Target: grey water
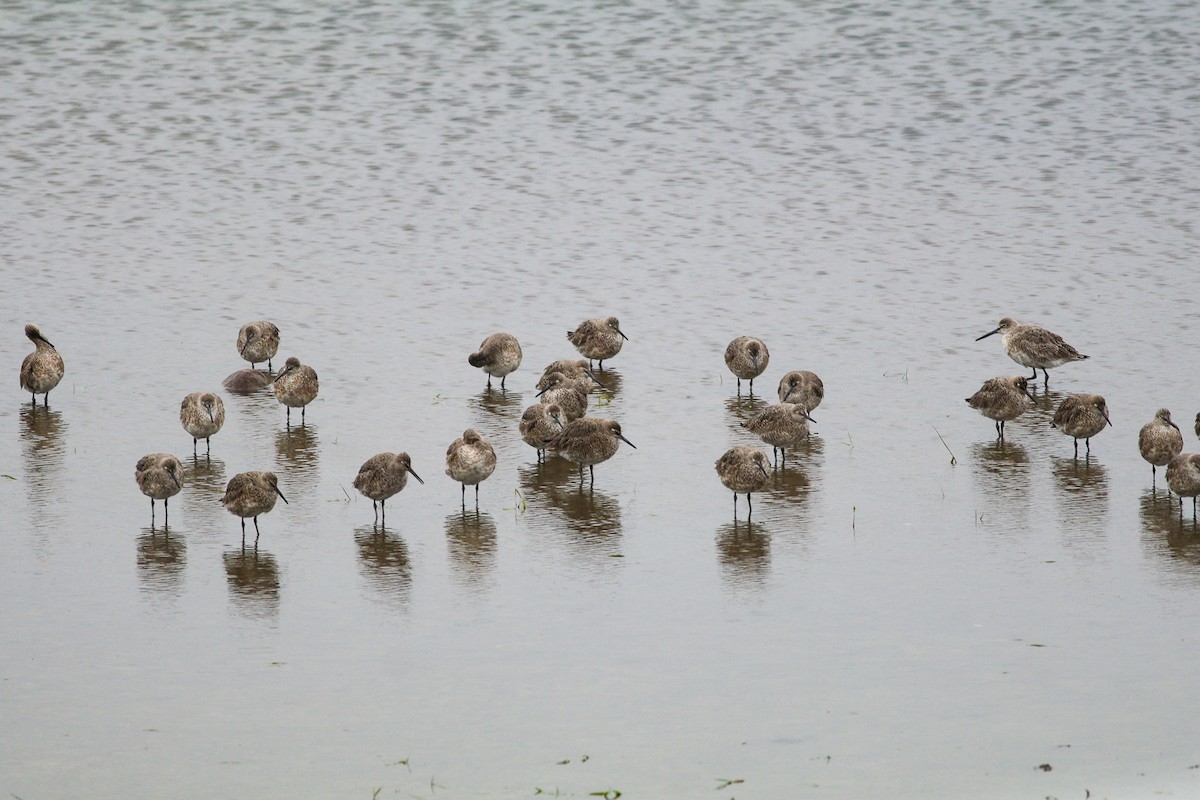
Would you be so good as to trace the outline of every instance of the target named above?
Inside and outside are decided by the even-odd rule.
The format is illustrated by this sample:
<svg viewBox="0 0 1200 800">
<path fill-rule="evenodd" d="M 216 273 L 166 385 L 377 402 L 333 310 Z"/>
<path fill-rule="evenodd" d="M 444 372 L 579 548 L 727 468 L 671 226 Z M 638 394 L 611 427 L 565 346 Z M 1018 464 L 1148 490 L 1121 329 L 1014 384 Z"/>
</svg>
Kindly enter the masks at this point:
<svg viewBox="0 0 1200 800">
<path fill-rule="evenodd" d="M 1200 792 L 1200 531 L 1137 454 L 1137 429 L 1165 405 L 1193 448 L 1199 365 L 1194 275 L 1200 183 L 1197 147 L 1200 5 L 1121 2 L 514 2 L 305 3 L 17 2 L 0 2 L 0 361 L 10 373 L 0 410 L 0 793 L 24 798 L 473 797 L 999 798 L 1193 796 Z M 544 363 L 574 355 L 564 334 L 585 318 L 617 315 L 630 341 L 605 367 L 591 413 L 619 420 L 629 440 L 583 489 L 571 464 L 537 459 L 515 430 Z M 196 459 L 177 417 L 180 400 L 238 370 L 237 328 L 260 318 L 280 325 L 282 350 L 318 370 L 322 390 L 299 427 L 269 393 L 223 394 L 228 421 Z M 827 386 L 812 438 L 738 516 L 712 465 L 729 446 L 758 442 L 740 426 L 791 368 L 817 371 Z M 963 402 L 988 377 L 1022 372 L 986 334 L 1002 315 L 1049 326 L 1091 358 L 1053 370 L 1035 410 L 1007 425 L 1007 442 Z M 236 472 L 273 469 L 288 500 L 260 519 L 260 547 L 242 550 L 239 522 L 216 501 Z M 407 451 L 421 477 L 389 502 L 386 529 L 350 485 L 361 462 L 379 451 Z M 446 446 L 470 426 L 494 442 L 500 465 L 465 511 L 443 464 Z M 26 321 L 37 323 L 66 359 L 65 380 L 34 410 L 16 383 Z M 1074 391 L 1104 394 L 1113 422 L 1079 459 L 1049 421 L 1058 400 Z M 158 450 L 177 454 L 188 472 L 165 532 L 132 479 L 138 457 Z M 526 358 L 500 394 L 465 357 L 498 329 L 518 336 Z M 721 353 L 738 334 L 762 337 L 772 358 L 752 397 L 739 396 Z"/>
</svg>

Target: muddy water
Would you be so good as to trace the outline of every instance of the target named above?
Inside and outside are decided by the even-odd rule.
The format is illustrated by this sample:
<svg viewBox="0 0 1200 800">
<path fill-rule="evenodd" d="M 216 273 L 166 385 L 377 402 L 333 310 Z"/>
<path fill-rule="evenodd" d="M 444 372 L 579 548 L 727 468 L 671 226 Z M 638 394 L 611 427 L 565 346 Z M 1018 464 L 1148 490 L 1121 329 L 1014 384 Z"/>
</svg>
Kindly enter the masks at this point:
<svg viewBox="0 0 1200 800">
<path fill-rule="evenodd" d="M 1081 797 L 1195 793 L 1200 531 L 1151 485 L 1135 434 L 1160 405 L 1174 410 L 1191 449 L 1197 367 L 1188 259 L 1195 253 L 1195 6 L 838 4 L 534 5 L 364 2 L 338 11 L 305 5 L 0 4 L 2 313 L 9 399 L 0 405 L 1 791 L 23 797 L 280 796 L 520 797 L 617 791 L 640 798 L 719 796 Z M 538 463 L 515 429 L 543 363 L 572 355 L 563 333 L 584 318 L 615 313 L 631 341 L 609 364 L 595 413 L 620 420 L 629 440 L 584 491 L 568 464 Z M 293 427 L 270 394 L 223 394 L 229 416 L 208 457 L 193 458 L 177 405 L 242 366 L 234 346 L 239 325 L 266 317 L 282 328 L 283 350 L 318 369 L 322 393 Z M 790 368 L 814 369 L 828 387 L 813 438 L 738 519 L 711 465 L 728 446 L 755 443 L 740 426 Z M 1048 324 L 1092 358 L 1054 371 L 1035 411 L 1008 426 L 1007 443 L 962 402 L 988 377 L 1020 371 L 985 334 L 1003 314 Z M 239 523 L 216 502 L 229 478 L 245 469 L 274 469 L 289 501 L 262 518 L 259 549 L 242 550 Z M 423 478 L 391 501 L 385 531 L 350 485 L 360 463 L 379 450 L 406 450 Z M 15 387 L 25 321 L 36 321 L 67 360 L 67 378 L 36 411 Z M 466 512 L 441 463 L 446 446 L 468 426 L 493 440 L 501 464 Z M 188 478 L 164 532 L 133 483 L 133 463 L 155 450 L 184 457 Z M 1114 421 L 1080 460 L 1048 420 L 1069 392 L 1104 393 Z M 494 393 L 465 357 L 495 329 L 520 337 L 526 364 Z M 763 337 L 772 357 L 753 398 L 738 397 L 720 354 L 740 334 Z"/>
</svg>

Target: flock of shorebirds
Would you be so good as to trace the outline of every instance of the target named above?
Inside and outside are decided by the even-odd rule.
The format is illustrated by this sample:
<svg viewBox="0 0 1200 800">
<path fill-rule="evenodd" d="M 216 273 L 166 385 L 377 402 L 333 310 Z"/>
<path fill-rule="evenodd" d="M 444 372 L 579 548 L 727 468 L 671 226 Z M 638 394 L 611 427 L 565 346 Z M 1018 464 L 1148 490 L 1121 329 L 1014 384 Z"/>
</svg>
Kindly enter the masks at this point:
<svg viewBox="0 0 1200 800">
<path fill-rule="evenodd" d="M 594 466 L 611 458 L 626 439 L 617 421 L 586 416 L 589 392 L 600 380 L 592 367 L 618 355 L 626 338 L 616 317 L 585 320 L 566 336 L 583 358 L 558 360 L 547 366 L 537 384 L 539 402 L 524 410 L 518 428 L 523 441 L 536 449 L 538 461 L 555 454 L 579 465 L 581 487 L 585 465 L 594 484 Z M 965 402 L 995 423 L 997 437 L 1003 441 L 1006 424 L 1035 405 L 1029 388 L 1041 368 L 1048 388 L 1049 369 L 1088 358 L 1050 330 L 1004 317 L 995 328 L 976 340 L 1001 333 L 1005 352 L 1015 362 L 1033 370 L 1032 376 L 1005 376 L 989 379 Z M 238 354 L 252 366 L 229 375 L 222 385 L 237 392 L 270 387 L 290 418 L 291 409 L 299 408 L 303 425 L 306 406 L 317 397 L 319 386 L 317 371 L 291 356 L 276 376 L 271 365 L 280 343 L 280 329 L 269 321 L 244 324 L 237 337 Z M 797 370 L 784 374 L 777 387 L 778 402 L 742 424 L 771 446 L 775 465 L 810 435 L 811 414 L 824 398 L 824 384 L 814 372 Z M 1192 497 L 1194 519 L 1200 490 L 1200 453 L 1183 453 L 1183 437 L 1167 409 L 1161 409 L 1139 432 L 1139 451 L 1152 467 L 1152 484 L 1159 466 L 1166 466 L 1167 488 L 1181 498 Z M 380 452 L 363 463 L 352 485 L 372 501 L 377 523 L 386 517 L 386 501 L 405 488 L 409 474 L 422 483 L 407 453 Z M 287 502 L 272 471 L 239 472 L 228 483 L 221 503 L 240 520 L 245 545 L 245 519 L 252 519 L 258 541 L 258 516 L 272 510 L 278 498 Z M 724 453 L 714 464 L 720 481 L 734 493 L 734 513 L 737 517 L 737 494 L 746 494 L 748 514 L 752 514 L 751 495 L 767 487 L 773 463 L 762 448 L 736 446 Z M 451 443 L 446 453 L 446 474 L 461 485 L 464 508 L 467 486 L 474 486 L 477 506 L 479 485 L 496 470 L 496 454 L 491 444 L 473 428 Z M 1062 399 L 1050 424 L 1073 438 L 1076 458 L 1081 437 L 1090 455 L 1090 439 L 1111 425 L 1104 397 L 1094 394 L 1075 394 Z M 44 404 L 65 373 L 63 358 L 35 325 L 28 324 L 24 333 L 37 347 L 22 362 L 19 385 L 33 396 L 44 395 Z M 165 452 L 143 456 L 134 468 L 137 485 L 151 500 L 153 525 L 155 500 L 163 500 L 165 525 L 168 499 L 183 489 L 183 467 L 178 458 Z M 215 392 L 195 392 L 184 397 L 179 414 L 182 426 L 193 439 L 194 455 L 202 438 L 207 444 L 226 420 L 223 402 Z M 518 340 L 509 333 L 492 333 L 467 360 L 500 385 L 521 365 L 522 353 Z M 730 342 L 723 356 L 741 391 L 742 380 L 752 382 L 766 370 L 770 356 L 764 341 L 743 335 Z M 1196 434 L 1200 437 L 1200 413 L 1196 416 Z M 266 373 L 256 368 L 266 362 Z"/>
</svg>

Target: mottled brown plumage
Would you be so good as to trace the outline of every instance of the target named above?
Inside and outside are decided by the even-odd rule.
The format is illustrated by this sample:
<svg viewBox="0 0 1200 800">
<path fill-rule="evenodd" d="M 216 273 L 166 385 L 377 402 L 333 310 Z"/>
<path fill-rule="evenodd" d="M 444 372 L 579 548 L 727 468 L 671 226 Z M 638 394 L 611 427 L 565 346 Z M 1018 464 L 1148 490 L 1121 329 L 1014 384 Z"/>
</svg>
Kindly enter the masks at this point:
<svg viewBox="0 0 1200 800">
<path fill-rule="evenodd" d="M 274 472 L 258 471 L 238 473 L 228 482 L 224 496 L 220 500 L 229 512 L 241 518 L 242 538 L 243 548 L 245 544 L 245 518 L 252 518 L 256 532 L 255 548 L 257 548 L 259 533 L 257 517 L 272 510 L 278 497 L 288 502 L 278 487 L 278 481 Z"/>
<path fill-rule="evenodd" d="M 757 435 L 767 444 L 772 444 L 774 457 L 777 450 L 782 452 L 783 460 L 786 466 L 786 448 L 796 446 L 808 438 L 810 434 L 808 423 L 814 421 L 800 404 L 781 403 L 769 407 L 742 424 L 744 428 Z"/>
<path fill-rule="evenodd" d="M 770 463 L 764 451 L 758 448 L 743 446 L 738 446 L 726 451 L 715 463 L 715 468 L 721 483 L 734 493 L 734 503 L 735 519 L 737 512 L 737 493 L 746 493 L 748 509 L 748 519 L 752 512 L 751 494 L 766 487 L 770 477 Z"/>
<path fill-rule="evenodd" d="M 1152 467 L 1152 487 L 1155 483 L 1157 466 L 1167 465 L 1173 457 L 1179 454 L 1183 448 L 1183 438 L 1178 426 L 1172 421 L 1169 409 L 1161 408 L 1155 414 L 1154 418 L 1140 429 L 1138 440 L 1140 454 Z"/>
<path fill-rule="evenodd" d="M 268 372 L 271 371 L 271 360 L 277 352 L 280 342 L 280 332 L 276 325 L 267 321 L 258 321 L 243 325 L 239 331 L 237 342 L 237 348 L 240 355 L 243 359 L 251 363 L 253 367 L 264 361 L 268 361 Z"/>
<path fill-rule="evenodd" d="M 567 337 L 581 354 L 590 361 L 598 359 L 598 368 L 603 369 L 603 361 L 611 358 L 620 352 L 624 341 L 629 340 L 622 331 L 616 317 L 590 319 L 583 321 L 575 330 L 567 332 Z"/>
<path fill-rule="evenodd" d="M 1002 376 L 986 380 L 977 392 L 965 400 L 969 406 L 988 418 L 994 420 L 998 438 L 1004 439 L 1004 423 L 1016 418 L 1033 406 L 1034 402 L 1028 391 L 1028 379 L 1023 376 Z"/>
<path fill-rule="evenodd" d="M 290 425 L 290 407 L 301 407 L 303 425 L 306 406 L 317 397 L 319 386 L 318 376 L 314 369 L 301 363 L 296 357 L 289 357 L 285 363 L 285 367 L 274 380 L 274 389 L 277 400 L 287 407 L 287 421 Z"/>
<path fill-rule="evenodd" d="M 547 443 L 547 447 L 558 452 L 564 458 L 579 465 L 581 483 L 583 466 L 588 466 L 592 484 L 594 482 L 594 465 L 606 461 L 616 453 L 622 440 L 636 449 L 635 445 L 623 436 L 620 424 L 613 420 L 585 417 L 568 422 L 559 434 Z"/>
<path fill-rule="evenodd" d="M 765 345 L 760 339 L 746 336 L 740 336 L 731 341 L 727 347 L 724 356 L 726 365 L 737 378 L 737 386 L 740 394 L 740 384 L 742 379 L 749 379 L 749 391 L 753 394 L 753 380 L 764 372 L 769 362 L 769 353 Z"/>
<path fill-rule="evenodd" d="M 822 379 L 811 371 L 790 371 L 783 376 L 778 385 L 777 394 L 781 403 L 793 403 L 803 406 L 807 411 L 812 412 L 819 406 L 825 394 Z"/>
<path fill-rule="evenodd" d="M 375 455 L 362 464 L 352 485 L 368 498 L 372 499 L 377 521 L 380 517 L 380 510 L 386 524 L 386 500 L 401 491 L 407 485 L 407 478 L 410 473 L 418 482 L 423 483 L 423 479 L 412 469 L 410 456 L 404 452 L 396 453 L 384 452 Z"/>
<path fill-rule="evenodd" d="M 1179 453 L 1173 457 L 1166 467 L 1166 478 L 1169 489 L 1180 497 L 1180 509 L 1182 515 L 1182 498 L 1188 496 L 1193 498 L 1193 519 L 1196 519 L 1196 505 L 1197 495 L 1200 495 L 1200 453 Z"/>
<path fill-rule="evenodd" d="M 1073 437 L 1075 446 L 1075 455 L 1078 455 L 1078 438 L 1084 438 L 1088 454 L 1090 454 L 1090 438 L 1103 430 L 1106 425 L 1111 425 L 1105 400 L 1101 395 L 1072 395 L 1063 399 L 1055 413 L 1050 425 Z"/>
<path fill-rule="evenodd" d="M 556 372 L 562 373 L 564 377 L 573 380 L 581 386 L 585 392 L 590 392 L 594 382 L 600 382 L 590 368 L 587 359 L 560 359 L 548 365 L 543 372 L 537 383 L 535 388 L 540 391 L 548 388 L 551 375 Z"/>
<path fill-rule="evenodd" d="M 154 523 L 154 500 L 162 500 L 164 505 L 164 527 L 168 520 L 168 499 L 178 493 L 182 489 L 184 476 L 182 464 L 175 456 L 164 453 L 155 453 L 141 457 L 135 467 L 135 478 L 140 491 L 151 499 L 152 513 L 152 528 Z"/>
<path fill-rule="evenodd" d="M 35 350 L 24 358 L 21 366 L 19 384 L 21 388 L 31 393 L 32 403 L 36 406 L 36 394 L 44 394 L 44 405 L 48 407 L 48 393 L 58 385 L 65 372 L 65 363 L 53 345 L 43 337 L 38 327 L 33 324 L 27 324 L 24 329 L 25 336 L 35 344 Z"/>
<path fill-rule="evenodd" d="M 213 392 L 195 392 L 187 395 L 181 403 L 180 418 L 182 426 L 193 438 L 194 447 L 193 452 L 195 456 L 199 437 L 206 439 L 206 452 L 210 451 L 210 437 L 221 429 L 225 420 L 225 411 L 222 399 Z"/>
<path fill-rule="evenodd" d="M 1037 369 L 1041 368 L 1045 377 L 1045 384 L 1048 385 L 1048 370 L 1069 362 L 1087 359 L 1088 356 L 1081 354 L 1072 346 L 1064 341 L 1062 337 L 1044 328 L 1031 324 L 1019 323 L 1008 316 L 1000 320 L 997 328 L 977 338 L 977 341 L 997 333 L 1002 333 L 1004 350 L 1015 363 L 1034 369 L 1030 380 L 1036 380 Z"/>
<path fill-rule="evenodd" d="M 469 365 L 483 369 L 488 376 L 488 388 L 491 389 L 491 377 L 501 377 L 501 388 L 504 389 L 506 376 L 518 368 L 522 359 L 522 351 L 518 340 L 509 333 L 497 332 L 485 338 L 477 351 L 468 356 Z"/>
<path fill-rule="evenodd" d="M 543 403 L 548 405 L 553 404 L 560 407 L 565 418 L 568 422 L 583 417 L 586 413 L 588 406 L 588 393 L 580 382 L 566 377 L 561 373 L 552 373 L 545 381 L 547 387 L 536 393 Z"/>
<path fill-rule="evenodd" d="M 479 484 L 494 472 L 497 461 L 495 451 L 488 441 L 474 429 L 467 429 L 462 436 L 451 443 L 446 454 L 446 474 L 462 485 L 462 502 L 465 507 L 465 491 L 467 485 L 475 485 L 476 506 L 478 506 Z"/>
<path fill-rule="evenodd" d="M 222 386 L 230 391 L 242 393 L 252 392 L 270 386 L 272 381 L 269 376 L 257 370 L 247 368 L 235 371 L 226 377 L 222 382 Z"/>
<path fill-rule="evenodd" d="M 558 404 L 537 403 L 527 408 L 522 415 L 519 428 L 523 441 L 536 449 L 539 462 L 543 458 L 548 442 L 560 433 L 568 422 Z"/>
</svg>

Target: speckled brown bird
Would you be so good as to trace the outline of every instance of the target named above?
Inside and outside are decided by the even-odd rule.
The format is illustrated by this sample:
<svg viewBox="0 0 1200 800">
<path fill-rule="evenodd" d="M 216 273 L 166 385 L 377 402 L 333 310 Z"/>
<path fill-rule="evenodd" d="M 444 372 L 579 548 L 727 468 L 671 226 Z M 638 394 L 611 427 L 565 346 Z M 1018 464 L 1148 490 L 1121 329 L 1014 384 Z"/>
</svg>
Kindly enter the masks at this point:
<svg viewBox="0 0 1200 800">
<path fill-rule="evenodd" d="M 751 494 L 766 487 L 770 477 L 770 463 L 764 451 L 758 448 L 743 446 L 738 446 L 726 451 L 715 463 L 715 468 L 721 483 L 734 493 L 734 503 L 735 519 L 737 514 L 737 493 L 746 494 L 748 510 L 748 519 L 752 512 Z"/>
<path fill-rule="evenodd" d="M 1196 520 L 1197 506 L 1197 495 L 1200 495 L 1200 453 L 1179 453 L 1173 457 L 1166 467 L 1166 479 L 1169 489 L 1180 497 L 1180 512 L 1182 517 L 1182 498 L 1186 496 L 1193 497 L 1193 519 Z"/>
<path fill-rule="evenodd" d="M 465 508 L 465 491 L 467 485 L 475 485 L 476 506 L 478 506 L 479 484 L 486 479 L 494 472 L 497 461 L 495 451 L 489 442 L 474 429 L 467 429 L 462 436 L 451 443 L 446 454 L 446 474 L 462 485 L 462 503 Z"/>
<path fill-rule="evenodd" d="M 251 363 L 253 367 L 265 360 L 268 364 L 268 373 L 272 369 L 271 360 L 277 352 L 280 342 L 280 332 L 276 325 L 268 321 L 258 321 L 243 325 L 239 331 L 237 342 L 237 348 L 240 355 L 243 359 Z"/>
<path fill-rule="evenodd" d="M 228 482 L 224 496 L 220 500 L 229 512 L 241 518 L 242 543 L 245 547 L 245 518 L 252 518 L 256 532 L 255 547 L 257 549 L 259 534 L 257 517 L 272 510 L 276 502 L 276 497 L 288 502 L 279 488 L 277 476 L 273 472 L 261 471 L 250 471 L 237 474 Z"/>
<path fill-rule="evenodd" d="M 583 417 L 586 413 L 588 406 L 588 394 L 580 382 L 566 377 L 561 373 L 552 373 L 546 380 L 546 387 L 537 393 L 542 403 L 559 405 L 565 418 L 568 422 Z"/>
<path fill-rule="evenodd" d="M 1033 373 L 1028 380 L 1036 380 L 1037 369 L 1042 369 L 1048 387 L 1048 370 L 1069 362 L 1087 359 L 1088 356 L 1081 354 L 1071 345 L 1065 342 L 1062 337 L 1044 328 L 1030 324 L 1020 323 L 1009 317 L 1000 320 L 997 328 L 977 338 L 976 341 L 1001 332 L 1005 351 L 1012 360 L 1021 365 L 1032 368 Z"/>
<path fill-rule="evenodd" d="M 186 432 L 193 437 L 193 453 L 196 454 L 198 439 L 203 437 L 206 441 L 206 452 L 210 452 L 210 437 L 220 431 L 225 420 L 225 411 L 223 401 L 217 394 L 210 392 L 195 392 L 187 395 L 181 403 L 180 416 L 181 423 Z"/>
<path fill-rule="evenodd" d="M 314 369 L 301 363 L 296 357 L 290 357 L 286 360 L 284 368 L 274 380 L 274 390 L 277 400 L 287 408 L 287 421 L 290 425 L 290 408 L 300 407 L 304 424 L 306 406 L 317 397 L 319 386 L 318 376 Z"/>
<path fill-rule="evenodd" d="M 801 405 L 810 413 L 818 407 L 824 398 L 825 391 L 821 378 L 811 371 L 790 371 L 781 378 L 776 392 L 781 403 L 793 403 Z"/>
<path fill-rule="evenodd" d="M 1002 376 L 989 379 L 982 384 L 979 390 L 965 401 L 973 409 L 977 410 L 984 416 L 995 421 L 996 430 L 999 440 L 1004 438 L 1005 422 L 1015 419 L 1035 404 L 1028 392 L 1028 379 L 1023 376 Z"/>
<path fill-rule="evenodd" d="M 488 388 L 491 389 L 491 377 L 501 377 L 501 389 L 505 389 L 506 376 L 512 373 L 521 365 L 522 351 L 518 340 L 509 333 L 499 332 L 490 335 L 484 339 L 477 350 L 468 357 L 468 364 L 481 369 L 488 375 Z"/>
<path fill-rule="evenodd" d="M 557 452 L 564 458 L 579 465 L 581 484 L 584 466 L 588 467 L 592 483 L 594 483 L 594 465 L 610 459 L 617 451 L 621 441 L 636 449 L 635 445 L 623 436 L 621 425 L 613 420 L 585 417 L 568 422 L 561 432 L 548 443 L 547 447 Z"/>
<path fill-rule="evenodd" d="M 168 522 L 168 499 L 179 493 L 183 485 L 183 468 L 181 463 L 175 456 L 164 453 L 155 453 L 141 457 L 135 467 L 135 478 L 140 491 L 151 499 L 152 515 L 152 528 L 154 524 L 154 500 L 162 500 L 164 507 L 164 528 Z"/>
<path fill-rule="evenodd" d="M 1065 434 L 1073 437 L 1076 457 L 1078 453 L 1078 439 L 1084 437 L 1088 455 L 1090 453 L 1090 438 L 1098 434 L 1107 426 L 1111 425 L 1105 400 L 1102 396 L 1093 394 L 1089 395 L 1070 395 L 1063 399 L 1055 413 L 1051 425 Z"/>
<path fill-rule="evenodd" d="M 808 422 L 815 422 L 801 405 L 790 403 L 782 403 L 770 406 L 752 418 L 742 423 L 743 427 L 759 436 L 767 444 L 773 445 L 773 457 L 777 451 L 781 452 L 786 466 L 786 449 L 798 445 L 810 436 Z"/>
<path fill-rule="evenodd" d="M 737 378 L 737 387 L 740 394 L 740 384 L 743 379 L 749 379 L 749 392 L 753 394 L 753 380 L 764 372 L 769 362 L 769 353 L 765 344 L 759 339 L 747 336 L 740 336 L 731 341 L 727 347 L 724 356 L 726 365 Z"/>
<path fill-rule="evenodd" d="M 624 341 L 628 341 L 628 337 L 621 331 L 618 319 L 614 315 L 606 318 L 589 319 L 583 322 L 574 330 L 567 333 L 567 337 L 580 353 L 590 361 L 597 360 L 599 369 L 603 370 L 603 361 L 612 358 L 620 352 Z"/>
<path fill-rule="evenodd" d="M 25 336 L 35 344 L 35 350 L 24 358 L 21 366 L 19 384 L 21 388 L 31 393 L 33 405 L 36 405 L 36 394 L 44 394 L 44 405 L 48 407 L 48 393 L 60 383 L 65 371 L 64 361 L 53 345 L 42 335 L 37 325 L 27 324 L 24 329 Z"/>
<path fill-rule="evenodd" d="M 362 464 L 352 485 L 364 495 L 372 500 L 376 518 L 378 522 L 382 511 L 382 521 L 386 525 L 386 500 L 405 488 L 409 473 L 423 485 L 423 479 L 412 469 L 410 456 L 404 452 L 396 453 L 384 452 L 375 455 Z"/>
<path fill-rule="evenodd" d="M 547 443 L 561 432 L 568 421 L 563 414 L 561 407 L 556 404 L 537 403 L 527 408 L 522 415 L 519 428 L 523 441 L 536 449 L 538 460 L 543 460 Z"/>
<path fill-rule="evenodd" d="M 1156 467 L 1166 465 L 1183 450 L 1183 438 L 1178 426 L 1172 421 L 1169 409 L 1162 408 L 1155 412 L 1154 418 L 1140 429 L 1138 440 L 1140 454 L 1152 467 L 1152 486 L 1156 485 Z"/>
<path fill-rule="evenodd" d="M 590 367 L 586 359 L 560 359 L 553 362 L 546 367 L 535 386 L 539 391 L 548 388 L 550 377 L 555 372 L 562 373 L 564 377 L 573 380 L 581 386 L 586 392 L 590 392 L 594 383 L 601 383 Z"/>
</svg>

